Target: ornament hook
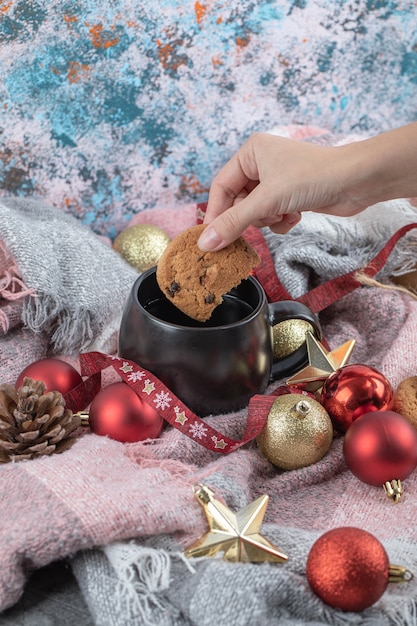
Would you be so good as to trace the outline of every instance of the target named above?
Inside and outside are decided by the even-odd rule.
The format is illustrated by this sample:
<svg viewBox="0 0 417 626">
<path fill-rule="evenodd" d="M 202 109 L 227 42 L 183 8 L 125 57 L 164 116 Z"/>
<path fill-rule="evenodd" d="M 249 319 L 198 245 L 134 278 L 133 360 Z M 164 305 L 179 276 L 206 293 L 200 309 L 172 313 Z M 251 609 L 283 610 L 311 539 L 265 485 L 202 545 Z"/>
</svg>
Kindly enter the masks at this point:
<svg viewBox="0 0 417 626">
<path fill-rule="evenodd" d="M 403 566 L 395 565 L 390 564 L 388 572 L 389 576 L 388 581 L 393 583 L 397 583 L 410 582 L 414 577 L 413 573 L 409 570 Z"/>
<path fill-rule="evenodd" d="M 386 496 L 395 503 L 400 503 L 401 499 L 404 492 L 401 480 L 394 480 L 385 482 L 383 486 Z"/>
</svg>

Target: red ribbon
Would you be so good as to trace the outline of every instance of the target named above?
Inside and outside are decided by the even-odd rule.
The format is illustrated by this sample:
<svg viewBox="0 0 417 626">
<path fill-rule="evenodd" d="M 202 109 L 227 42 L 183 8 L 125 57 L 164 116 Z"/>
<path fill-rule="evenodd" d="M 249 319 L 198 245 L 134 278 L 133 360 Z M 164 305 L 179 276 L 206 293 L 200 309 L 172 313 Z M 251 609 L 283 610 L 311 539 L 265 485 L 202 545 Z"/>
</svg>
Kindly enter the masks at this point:
<svg viewBox="0 0 417 626">
<path fill-rule="evenodd" d="M 369 277 L 375 276 L 384 266 L 399 239 L 411 230 L 417 228 L 417 223 L 412 223 L 404 226 L 394 233 L 379 252 L 365 267 L 357 269 L 337 277 L 318 286 L 302 296 L 296 299 L 310 308 L 314 314 L 323 310 L 357 288 L 364 285 L 355 277 L 361 272 Z"/>
<path fill-rule="evenodd" d="M 258 409 L 258 405 L 249 413 L 245 430 L 241 440 L 236 440 L 221 433 L 196 415 L 154 375 L 137 364 L 129 360 L 96 352 L 80 354 L 81 375 L 89 377 L 86 382 L 99 375 L 101 371 L 111 366 L 124 382 L 128 384 L 143 401 L 149 404 L 172 426 L 201 445 L 210 450 L 222 453 L 228 453 L 253 440 L 262 429 L 268 413 Z M 86 388 L 84 409 L 91 400 L 88 394 L 89 387 L 87 383 Z"/>
<path fill-rule="evenodd" d="M 99 391 L 102 371 L 111 366 L 124 382 L 128 384 L 142 400 L 156 409 L 160 416 L 172 426 L 207 449 L 224 454 L 229 453 L 256 438 L 262 429 L 267 418 L 271 407 L 277 396 L 290 393 L 305 393 L 298 390 L 280 386 L 270 395 L 256 395 L 251 398 L 249 405 L 247 423 L 241 440 L 236 440 L 225 435 L 211 426 L 195 414 L 153 374 L 132 361 L 98 352 L 82 353 L 80 359 L 81 375 L 87 379 L 64 397 L 73 411 L 85 409 Z"/>
</svg>

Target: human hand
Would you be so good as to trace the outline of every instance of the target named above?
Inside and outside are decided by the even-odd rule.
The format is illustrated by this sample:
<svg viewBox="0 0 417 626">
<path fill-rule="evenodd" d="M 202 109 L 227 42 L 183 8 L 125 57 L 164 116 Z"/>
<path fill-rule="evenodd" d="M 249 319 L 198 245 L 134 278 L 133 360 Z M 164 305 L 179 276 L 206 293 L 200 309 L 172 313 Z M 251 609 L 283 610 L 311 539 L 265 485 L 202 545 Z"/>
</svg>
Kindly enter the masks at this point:
<svg viewBox="0 0 417 626">
<path fill-rule="evenodd" d="M 210 191 L 205 221 L 208 226 L 200 238 L 199 245 L 202 250 L 219 250 L 235 240 L 251 224 L 257 227 L 268 226 L 275 233 L 285 233 L 301 219 L 301 212 L 309 210 L 347 216 L 360 212 L 365 206 L 348 192 L 352 161 L 348 146 L 326 147 L 267 134 L 254 134 L 248 140 L 214 178 Z"/>
</svg>

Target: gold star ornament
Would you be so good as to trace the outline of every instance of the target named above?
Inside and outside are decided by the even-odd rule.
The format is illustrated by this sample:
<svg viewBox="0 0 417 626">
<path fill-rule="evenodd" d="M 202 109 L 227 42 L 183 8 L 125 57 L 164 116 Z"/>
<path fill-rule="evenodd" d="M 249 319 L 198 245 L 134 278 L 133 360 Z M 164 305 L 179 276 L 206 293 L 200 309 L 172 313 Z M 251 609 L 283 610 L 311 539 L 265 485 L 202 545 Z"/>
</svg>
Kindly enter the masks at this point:
<svg viewBox="0 0 417 626">
<path fill-rule="evenodd" d="M 327 352 L 319 340 L 308 330 L 306 333 L 306 344 L 309 364 L 286 381 L 287 386 L 291 386 L 313 392 L 322 387 L 325 380 L 335 371 L 348 363 L 351 354 L 355 344 L 355 340 L 350 340 L 331 351 Z"/>
<path fill-rule="evenodd" d="M 214 497 L 214 492 L 206 486 L 198 484 L 194 488 L 196 498 L 203 508 L 209 524 L 210 530 L 183 552 L 186 557 L 211 557 L 223 552 L 224 560 L 232 562 L 284 562 L 289 558 L 259 533 L 269 499 L 268 495 L 263 495 L 242 509 L 235 513 Z"/>
</svg>

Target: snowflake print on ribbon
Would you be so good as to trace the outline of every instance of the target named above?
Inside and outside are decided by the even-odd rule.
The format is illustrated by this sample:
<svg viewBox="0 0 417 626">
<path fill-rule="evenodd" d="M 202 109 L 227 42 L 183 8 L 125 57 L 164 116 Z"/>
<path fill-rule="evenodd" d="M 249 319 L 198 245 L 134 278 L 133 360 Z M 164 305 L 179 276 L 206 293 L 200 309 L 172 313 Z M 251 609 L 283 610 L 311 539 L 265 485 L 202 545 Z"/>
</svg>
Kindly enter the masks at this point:
<svg viewBox="0 0 417 626">
<path fill-rule="evenodd" d="M 197 438 L 201 440 L 207 436 L 208 429 L 207 428 L 203 423 L 194 422 L 189 425 L 189 431 L 193 438 L 197 440 Z"/>
<path fill-rule="evenodd" d="M 170 407 L 170 402 L 171 404 L 172 399 L 169 393 L 164 391 L 159 391 L 161 392 L 157 393 L 153 401 L 158 409 L 164 410 Z"/>
<path fill-rule="evenodd" d="M 136 371 L 131 372 L 128 376 L 128 380 L 131 382 L 137 382 L 142 380 L 146 375 L 144 371 L 142 371 L 138 370 L 138 371 L 134 372 Z"/>
</svg>

